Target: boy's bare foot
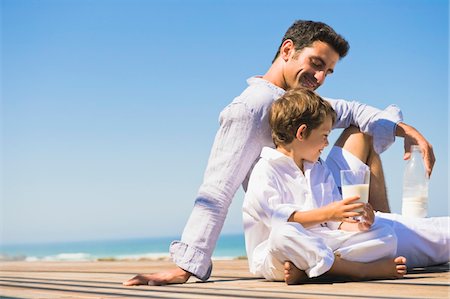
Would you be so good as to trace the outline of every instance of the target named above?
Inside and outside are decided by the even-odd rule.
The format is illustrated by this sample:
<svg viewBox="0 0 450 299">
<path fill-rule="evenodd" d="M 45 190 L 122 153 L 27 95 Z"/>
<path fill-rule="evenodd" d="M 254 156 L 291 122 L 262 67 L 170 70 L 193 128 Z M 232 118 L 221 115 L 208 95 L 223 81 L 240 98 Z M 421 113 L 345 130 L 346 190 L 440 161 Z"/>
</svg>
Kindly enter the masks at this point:
<svg viewBox="0 0 450 299">
<path fill-rule="evenodd" d="M 122 282 L 124 286 L 149 285 L 156 286 L 156 285 L 179 284 L 185 283 L 189 278 L 192 274 L 180 268 L 177 268 L 172 270 L 150 274 L 139 274 L 125 282 Z"/>
<path fill-rule="evenodd" d="M 400 256 L 396 258 L 395 257 L 394 261 L 396 264 L 397 276 L 398 278 L 402 278 L 407 273 L 406 258 L 402 256 Z"/>
<path fill-rule="evenodd" d="M 407 272 L 406 261 L 406 257 L 400 256 L 393 259 L 384 259 L 370 263 L 370 267 L 369 271 L 364 271 L 360 273 L 363 279 L 395 279 L 402 278 Z"/>
<path fill-rule="evenodd" d="M 291 285 L 300 284 L 305 282 L 309 279 L 305 272 L 299 269 L 292 263 L 288 261 L 287 260 L 284 264 L 284 275 L 285 281 L 287 285 Z"/>
</svg>

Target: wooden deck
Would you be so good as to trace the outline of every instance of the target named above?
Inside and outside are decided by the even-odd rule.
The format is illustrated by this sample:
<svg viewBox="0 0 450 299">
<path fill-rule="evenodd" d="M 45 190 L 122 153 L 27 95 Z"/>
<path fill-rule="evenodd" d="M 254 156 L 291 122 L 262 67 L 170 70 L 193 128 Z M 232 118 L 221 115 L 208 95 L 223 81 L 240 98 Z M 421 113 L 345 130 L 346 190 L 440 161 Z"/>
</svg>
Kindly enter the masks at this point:
<svg viewBox="0 0 450 299">
<path fill-rule="evenodd" d="M 248 271 L 246 260 L 234 260 L 230 261 L 215 261 L 213 275 L 209 281 L 204 283 L 191 279 L 184 285 L 123 287 L 121 283 L 137 273 L 146 273 L 166 269 L 171 264 L 164 261 L 127 262 L 1 262 L 0 267 L 0 298 L 56 298 L 60 299 L 75 298 L 192 298 L 198 299 L 207 298 L 318 298 L 437 298 L 450 298 L 450 285 L 449 264 L 422 269 L 413 269 L 404 279 L 396 280 L 383 280 L 360 282 L 315 283 L 293 286 L 288 286 L 280 282 L 268 282 L 263 279 L 252 277 Z"/>
</svg>

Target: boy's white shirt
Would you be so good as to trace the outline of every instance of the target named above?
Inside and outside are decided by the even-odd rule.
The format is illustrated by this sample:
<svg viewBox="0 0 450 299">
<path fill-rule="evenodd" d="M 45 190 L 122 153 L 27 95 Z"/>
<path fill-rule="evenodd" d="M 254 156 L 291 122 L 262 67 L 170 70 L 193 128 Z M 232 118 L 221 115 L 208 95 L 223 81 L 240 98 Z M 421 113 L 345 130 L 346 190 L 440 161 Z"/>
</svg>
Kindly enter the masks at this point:
<svg viewBox="0 0 450 299">
<path fill-rule="evenodd" d="M 289 217 L 296 211 L 307 211 L 327 205 L 334 201 L 341 200 L 341 196 L 331 173 L 322 159 L 314 163 L 304 162 L 304 174 L 299 168 L 291 157 L 287 156 L 273 148 L 264 147 L 261 153 L 261 157 L 253 169 L 250 179 L 243 206 L 243 220 L 247 254 L 251 272 L 255 272 L 255 267 L 263 262 L 255 259 L 263 259 L 263 256 L 253 256 L 254 250 L 266 242 L 273 227 L 287 222 Z M 337 229 L 340 222 L 327 222 L 315 226 L 325 226 L 329 229 Z"/>
</svg>

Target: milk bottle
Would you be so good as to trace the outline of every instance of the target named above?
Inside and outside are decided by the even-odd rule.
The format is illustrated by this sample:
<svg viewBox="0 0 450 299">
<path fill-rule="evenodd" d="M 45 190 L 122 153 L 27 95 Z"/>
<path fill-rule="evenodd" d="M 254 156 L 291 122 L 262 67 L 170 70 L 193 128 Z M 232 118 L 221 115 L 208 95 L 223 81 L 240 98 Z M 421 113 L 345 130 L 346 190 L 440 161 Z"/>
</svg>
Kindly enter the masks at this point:
<svg viewBox="0 0 450 299">
<path fill-rule="evenodd" d="M 422 155 L 419 146 L 413 145 L 411 148 L 411 156 L 405 167 L 403 182 L 402 215 L 410 217 L 427 217 L 428 193 L 428 184 L 429 180 L 426 172 Z"/>
</svg>

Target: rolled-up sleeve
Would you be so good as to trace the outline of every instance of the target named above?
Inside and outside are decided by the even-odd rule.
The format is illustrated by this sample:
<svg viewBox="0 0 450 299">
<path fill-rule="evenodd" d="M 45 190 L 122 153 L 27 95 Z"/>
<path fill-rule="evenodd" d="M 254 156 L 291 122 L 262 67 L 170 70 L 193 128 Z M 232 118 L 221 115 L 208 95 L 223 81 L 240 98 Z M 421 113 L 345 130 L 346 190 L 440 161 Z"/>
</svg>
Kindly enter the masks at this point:
<svg viewBox="0 0 450 299">
<path fill-rule="evenodd" d="M 383 110 L 382 110 L 354 101 L 348 101 L 337 99 L 324 98 L 332 105 L 337 114 L 337 119 L 334 125 L 334 128 L 346 128 L 352 125 L 357 126 L 362 132 L 372 136 L 373 138 L 375 151 L 380 154 L 388 148 L 395 140 L 395 135 L 396 125 L 403 120 L 403 117 L 400 108 L 392 104 Z"/>
</svg>

